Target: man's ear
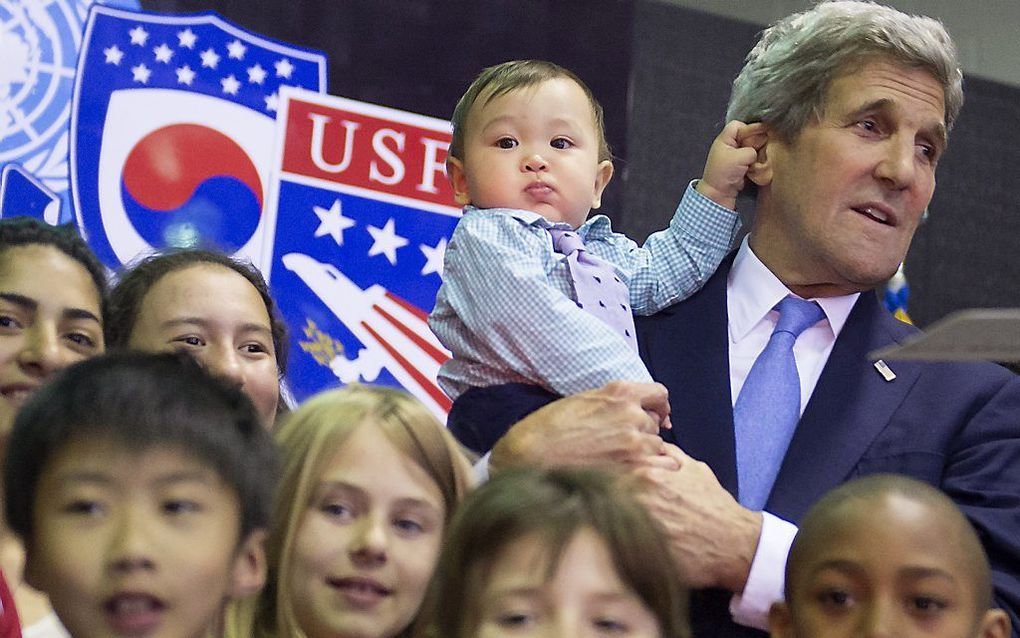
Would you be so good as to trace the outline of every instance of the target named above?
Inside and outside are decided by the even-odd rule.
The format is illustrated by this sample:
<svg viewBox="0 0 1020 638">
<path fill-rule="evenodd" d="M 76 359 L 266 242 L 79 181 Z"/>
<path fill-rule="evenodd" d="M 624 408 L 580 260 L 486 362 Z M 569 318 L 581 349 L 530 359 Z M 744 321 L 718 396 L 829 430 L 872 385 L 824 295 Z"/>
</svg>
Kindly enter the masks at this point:
<svg viewBox="0 0 1020 638">
<path fill-rule="evenodd" d="M 772 604 L 768 616 L 769 633 L 772 638 L 788 638 L 793 635 L 792 630 L 792 620 L 789 607 L 786 602 L 780 601 Z"/>
<path fill-rule="evenodd" d="M 468 188 L 466 173 L 464 169 L 463 162 L 459 159 L 452 156 L 447 156 L 447 172 L 454 194 L 455 201 L 462 207 L 471 203 Z"/>
<path fill-rule="evenodd" d="M 1006 612 L 1000 609 L 990 609 L 985 612 L 980 621 L 978 630 L 975 635 L 979 638 L 1006 638 L 1010 636 L 1011 626 L 1011 622 L 1009 617 Z"/>
<path fill-rule="evenodd" d="M 614 172 L 614 167 L 611 160 L 603 160 L 598 166 L 594 188 L 593 197 L 591 207 L 593 209 L 598 209 L 601 205 L 601 200 L 602 194 L 612 177 Z"/>
<path fill-rule="evenodd" d="M 757 123 L 748 127 L 749 133 L 742 140 L 742 146 L 755 148 L 757 152 L 757 160 L 748 167 L 747 178 L 760 187 L 769 185 L 772 180 L 772 170 L 771 157 L 769 152 L 770 148 L 779 142 L 775 130 L 765 123 Z"/>
<path fill-rule="evenodd" d="M 267 531 L 263 529 L 257 529 L 252 531 L 240 545 L 234 559 L 234 564 L 232 568 L 231 588 L 228 594 L 231 598 L 242 598 L 258 592 L 265 584 L 267 577 L 267 560 L 265 546 L 267 535 Z"/>
</svg>

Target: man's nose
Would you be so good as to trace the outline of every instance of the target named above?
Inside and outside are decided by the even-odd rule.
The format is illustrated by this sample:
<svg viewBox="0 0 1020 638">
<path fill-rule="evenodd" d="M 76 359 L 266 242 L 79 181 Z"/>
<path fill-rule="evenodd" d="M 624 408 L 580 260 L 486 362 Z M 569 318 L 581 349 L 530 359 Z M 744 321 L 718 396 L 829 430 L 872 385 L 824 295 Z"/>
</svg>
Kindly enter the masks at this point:
<svg viewBox="0 0 1020 638">
<path fill-rule="evenodd" d="M 913 140 L 900 139 L 894 136 L 888 139 L 883 146 L 883 153 L 875 170 L 875 176 L 892 190 L 901 190 L 909 188 L 914 184 L 917 177 L 917 150 Z"/>
</svg>

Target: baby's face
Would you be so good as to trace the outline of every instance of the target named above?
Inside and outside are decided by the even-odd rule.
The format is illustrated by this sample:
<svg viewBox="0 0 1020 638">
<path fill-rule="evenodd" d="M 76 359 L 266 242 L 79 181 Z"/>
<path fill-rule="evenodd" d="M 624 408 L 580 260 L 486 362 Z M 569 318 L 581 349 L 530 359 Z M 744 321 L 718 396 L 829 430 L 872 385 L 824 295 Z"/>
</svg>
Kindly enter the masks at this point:
<svg viewBox="0 0 1020 638">
<path fill-rule="evenodd" d="M 35 499 L 34 537 L 27 556 L 26 574 L 31 584 L 47 593 L 61 621 L 75 638 L 104 638 L 118 636 L 147 636 L 153 638 L 201 638 L 218 618 L 226 598 L 255 591 L 265 578 L 261 541 L 253 535 L 238 548 L 241 508 L 235 492 L 208 466 L 178 449 L 158 447 L 144 452 L 129 451 L 117 443 L 101 439 L 69 442 L 48 462 L 40 478 Z"/>
<path fill-rule="evenodd" d="M 585 528 L 578 531 L 565 547 L 554 572 L 549 576 L 547 548 L 541 537 L 533 535 L 518 540 L 501 550 L 493 564 L 479 600 L 478 626 L 469 638 L 541 638 L 555 636 L 578 638 L 600 638 L 608 635 L 623 638 L 661 638 L 658 619 L 639 596 L 619 578 L 607 545 L 593 530 Z"/>
<path fill-rule="evenodd" d="M 931 506 L 894 494 L 846 506 L 834 515 L 824 541 L 818 540 L 803 553 L 789 584 L 790 598 L 772 609 L 770 628 L 774 638 L 848 638 L 860 636 L 893 636 L 901 638 L 928 636 L 950 638 L 993 637 L 1002 635 L 999 613 L 978 609 L 979 593 L 972 561 L 968 560 L 956 529 L 945 523 Z"/>
<path fill-rule="evenodd" d="M 581 87 L 569 78 L 555 78 L 533 86 L 514 90 L 486 102 L 484 93 L 468 113 L 462 160 L 450 157 L 449 166 L 451 179 L 458 202 L 484 208 L 512 208 L 533 211 L 553 222 L 564 222 L 575 228 L 583 223 L 591 209 L 600 206 L 601 195 L 612 174 L 611 161 L 599 161 L 599 138 L 591 105 Z"/>
</svg>

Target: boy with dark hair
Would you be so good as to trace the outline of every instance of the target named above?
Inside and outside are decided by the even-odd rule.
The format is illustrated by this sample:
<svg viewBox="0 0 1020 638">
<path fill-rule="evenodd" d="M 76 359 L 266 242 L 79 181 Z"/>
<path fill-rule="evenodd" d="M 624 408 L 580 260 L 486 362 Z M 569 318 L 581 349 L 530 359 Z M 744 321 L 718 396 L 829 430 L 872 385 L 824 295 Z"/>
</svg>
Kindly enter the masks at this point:
<svg viewBox="0 0 1020 638">
<path fill-rule="evenodd" d="M 769 616 L 773 638 L 835 638 L 855 636 L 937 636 L 949 638 L 1004 638 L 1010 635 L 1010 620 L 1004 611 L 992 608 L 992 585 L 988 559 L 972 526 L 947 496 L 931 486 L 903 476 L 879 474 L 852 481 L 830 492 L 806 514 L 793 544 L 786 567 L 785 602 L 775 603 Z"/>
<path fill-rule="evenodd" d="M 186 356 L 167 354 L 120 353 L 91 359 L 70 367 L 34 395 L 19 412 L 9 442 L 4 473 L 5 511 L 9 527 L 22 538 L 26 548 L 26 581 L 48 594 L 57 614 L 74 638 L 114 635 L 177 636 L 199 638 L 218 622 L 224 601 L 258 591 L 265 579 L 264 539 L 272 505 L 276 460 L 272 442 L 245 395 L 207 374 Z"/>
</svg>

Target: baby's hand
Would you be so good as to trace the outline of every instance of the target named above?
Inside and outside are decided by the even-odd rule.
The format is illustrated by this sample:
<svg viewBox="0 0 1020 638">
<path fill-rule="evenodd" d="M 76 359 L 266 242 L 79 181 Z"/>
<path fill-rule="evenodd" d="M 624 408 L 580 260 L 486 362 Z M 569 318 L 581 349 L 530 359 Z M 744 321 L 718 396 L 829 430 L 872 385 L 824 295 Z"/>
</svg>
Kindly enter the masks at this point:
<svg viewBox="0 0 1020 638">
<path fill-rule="evenodd" d="M 697 191 L 720 205 L 735 210 L 737 194 L 744 188 L 747 171 L 757 159 L 757 153 L 766 140 L 763 123 L 745 124 L 734 119 L 728 123 L 714 140 L 709 152 L 703 175 L 696 187 Z"/>
</svg>

